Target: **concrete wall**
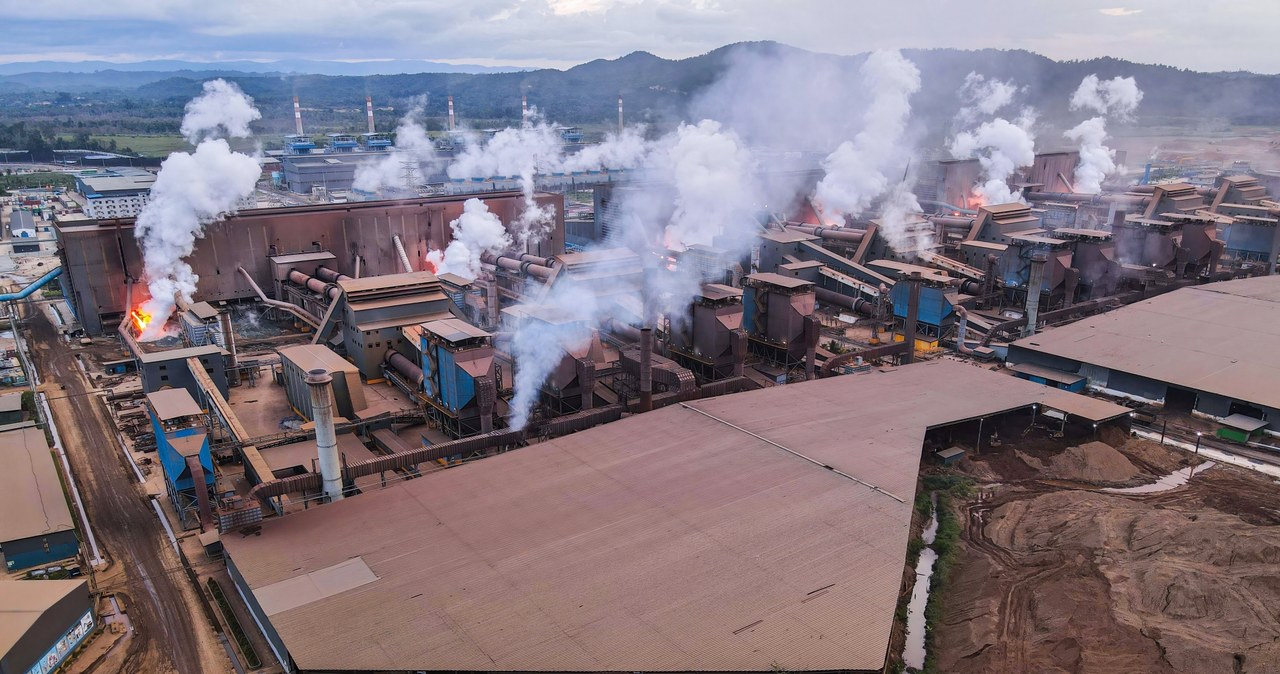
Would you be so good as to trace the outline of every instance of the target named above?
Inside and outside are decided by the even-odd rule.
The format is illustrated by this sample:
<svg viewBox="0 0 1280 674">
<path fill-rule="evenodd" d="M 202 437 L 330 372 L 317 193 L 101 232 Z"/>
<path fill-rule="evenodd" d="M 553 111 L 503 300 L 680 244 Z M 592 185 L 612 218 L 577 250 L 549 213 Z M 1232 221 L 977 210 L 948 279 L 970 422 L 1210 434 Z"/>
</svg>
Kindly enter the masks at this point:
<svg viewBox="0 0 1280 674">
<path fill-rule="evenodd" d="M 416 269 L 422 269 L 427 251 L 444 248 L 453 237 L 449 223 L 461 215 L 467 195 L 418 199 L 251 210 L 208 226 L 188 261 L 201 279 L 195 301 L 224 300 L 252 297 L 253 291 L 236 269 L 243 266 L 267 293 L 274 287 L 270 255 L 324 249 L 338 256 L 331 266 L 344 274 L 353 275 L 355 254 L 364 258 L 363 276 L 397 273 L 403 271 L 392 243 L 392 235 L 399 235 Z M 132 218 L 54 227 L 62 250 L 61 257 L 68 276 L 69 297 L 86 332 L 98 335 L 113 327 L 125 312 L 126 278 L 142 279 L 144 273 L 138 242 L 134 239 Z M 555 223 L 546 240 L 532 247 L 537 255 L 551 255 L 564 252 L 563 197 L 539 193 L 537 203 L 555 210 Z M 477 196 L 505 223 L 512 223 L 523 210 L 523 199 L 518 193 L 504 192 Z M 136 286 L 145 294 L 145 285 Z M 145 297 L 133 298 L 139 304 Z"/>
</svg>

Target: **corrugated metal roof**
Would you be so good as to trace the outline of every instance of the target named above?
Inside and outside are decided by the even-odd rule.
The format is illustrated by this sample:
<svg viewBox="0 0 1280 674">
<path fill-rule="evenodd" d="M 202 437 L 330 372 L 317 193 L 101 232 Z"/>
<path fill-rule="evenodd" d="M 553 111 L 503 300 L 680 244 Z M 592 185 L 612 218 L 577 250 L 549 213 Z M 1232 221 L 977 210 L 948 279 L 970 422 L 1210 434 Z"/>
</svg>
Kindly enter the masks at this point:
<svg viewBox="0 0 1280 674">
<path fill-rule="evenodd" d="M 656 671 L 879 670 L 883 665 L 904 567 L 915 485 L 926 427 L 1028 406 L 1054 389 L 955 362 L 934 361 L 867 375 L 840 377 L 676 405 L 262 523 L 261 536 L 226 538 L 227 552 L 252 589 L 273 587 L 359 557 L 377 579 L 279 611 L 270 620 L 300 668 L 325 670 Z"/>
<path fill-rule="evenodd" d="M 782 275 L 770 272 L 762 272 L 749 275 L 747 279 L 758 282 L 765 283 L 789 289 L 809 287 L 814 285 L 812 282 L 792 277 Z"/>
<path fill-rule="evenodd" d="M 58 474 L 43 431 L 33 426 L 0 433 L 0 534 L 0 544 L 8 542 L 73 529 L 72 518 L 62 491 Z"/>
<path fill-rule="evenodd" d="M 147 394 L 147 400 L 158 417 L 162 420 L 166 420 L 183 417 L 200 415 L 204 412 L 185 388 L 175 388 L 162 390 Z"/>
<path fill-rule="evenodd" d="M 1269 347 L 1280 333 L 1280 276 L 1263 276 L 1181 289 L 1016 341 L 1014 346 L 1170 383 L 1187 389 L 1204 391 L 1273 408 L 1280 408 L 1280 350 Z"/>
<path fill-rule="evenodd" d="M 230 355 L 227 351 L 216 345 L 206 345 L 202 346 L 149 352 L 141 352 L 137 354 L 137 359 L 142 363 L 146 364 L 159 363 L 177 360 L 184 360 L 188 358 L 208 356 L 216 354 L 224 356 Z"/>
<path fill-rule="evenodd" d="M 358 372 L 358 367 L 344 359 L 325 345 L 317 344 L 305 344 L 278 350 L 281 358 L 292 363 L 305 372 L 315 369 L 323 369 L 331 373 L 351 373 Z"/>
<path fill-rule="evenodd" d="M 358 278 L 351 278 L 338 281 L 337 283 L 345 293 L 351 294 L 365 291 L 397 288 L 422 284 L 433 285 L 439 284 L 437 278 L 429 272 L 413 272 Z"/>
<path fill-rule="evenodd" d="M 454 318 L 433 321 L 422 324 L 423 329 L 450 342 L 456 342 L 468 339 L 491 337 L 491 333 L 478 328 L 464 321 Z"/>
<path fill-rule="evenodd" d="M 336 257 L 332 252 L 326 251 L 315 251 L 274 256 L 270 257 L 270 261 L 275 264 L 282 265 L 292 265 L 304 262 L 322 262 L 336 259 Z"/>
<path fill-rule="evenodd" d="M 35 624 L 42 615 L 65 597 L 75 591 L 82 590 L 88 581 L 84 579 L 74 580 L 14 581 L 8 580 L 0 580 L 0 654 L 8 654 L 17 643 Z"/>
</svg>

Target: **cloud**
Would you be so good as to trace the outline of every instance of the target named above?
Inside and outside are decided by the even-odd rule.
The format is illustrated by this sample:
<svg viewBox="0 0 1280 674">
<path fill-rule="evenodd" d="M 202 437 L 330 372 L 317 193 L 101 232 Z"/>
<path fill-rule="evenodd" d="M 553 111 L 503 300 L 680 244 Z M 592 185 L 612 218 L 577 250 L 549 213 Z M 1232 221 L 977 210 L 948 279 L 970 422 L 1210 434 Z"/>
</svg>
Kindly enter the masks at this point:
<svg viewBox="0 0 1280 674">
<path fill-rule="evenodd" d="M 1143 9 L 1135 9 L 1119 7 L 1117 8 L 1106 8 L 1097 10 L 1099 13 L 1108 16 L 1117 17 L 1128 16 L 1141 13 Z"/>
</svg>

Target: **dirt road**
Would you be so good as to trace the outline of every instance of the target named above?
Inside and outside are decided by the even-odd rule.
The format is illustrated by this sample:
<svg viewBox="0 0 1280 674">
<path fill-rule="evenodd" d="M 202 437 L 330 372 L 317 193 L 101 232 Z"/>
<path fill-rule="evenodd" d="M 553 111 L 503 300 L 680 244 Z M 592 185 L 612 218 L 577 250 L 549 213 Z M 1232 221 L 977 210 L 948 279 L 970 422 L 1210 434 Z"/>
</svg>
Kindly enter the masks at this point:
<svg viewBox="0 0 1280 674">
<path fill-rule="evenodd" d="M 77 366 L 75 355 L 59 338 L 43 312 L 36 312 L 29 322 L 32 354 L 80 489 L 92 527 L 112 566 L 98 578 L 100 590 L 106 593 L 116 592 L 127 596 L 129 613 L 136 631 L 121 671 L 145 673 L 176 672 L 183 674 L 222 673 L 232 668 L 201 610 L 197 596 L 152 509 L 118 447 L 114 428 L 100 399 L 93 394 Z"/>
</svg>

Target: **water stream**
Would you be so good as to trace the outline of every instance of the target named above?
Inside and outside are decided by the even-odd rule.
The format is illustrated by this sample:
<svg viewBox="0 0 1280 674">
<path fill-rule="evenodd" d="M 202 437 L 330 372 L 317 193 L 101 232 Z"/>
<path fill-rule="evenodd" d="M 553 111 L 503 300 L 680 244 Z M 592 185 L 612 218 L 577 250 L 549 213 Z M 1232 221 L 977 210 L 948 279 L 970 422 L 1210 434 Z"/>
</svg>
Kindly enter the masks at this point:
<svg viewBox="0 0 1280 674">
<path fill-rule="evenodd" d="M 1205 471 L 1216 465 L 1214 461 L 1208 461 L 1197 466 L 1184 468 L 1161 477 L 1155 483 L 1125 488 L 1103 488 L 1102 492 L 1117 494 L 1144 494 L 1162 492 L 1184 485 L 1195 475 Z"/>
<path fill-rule="evenodd" d="M 936 512 L 937 506 L 937 492 L 931 492 L 930 497 L 931 504 L 930 517 L 922 533 L 922 540 L 926 547 L 921 550 L 916 568 L 916 579 L 908 607 L 907 628 L 903 653 L 904 664 L 908 669 L 923 670 L 925 658 L 925 613 L 932 576 L 938 555 L 932 546 L 936 538 L 938 523 Z"/>
</svg>

